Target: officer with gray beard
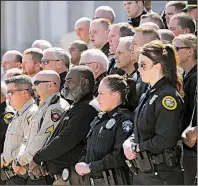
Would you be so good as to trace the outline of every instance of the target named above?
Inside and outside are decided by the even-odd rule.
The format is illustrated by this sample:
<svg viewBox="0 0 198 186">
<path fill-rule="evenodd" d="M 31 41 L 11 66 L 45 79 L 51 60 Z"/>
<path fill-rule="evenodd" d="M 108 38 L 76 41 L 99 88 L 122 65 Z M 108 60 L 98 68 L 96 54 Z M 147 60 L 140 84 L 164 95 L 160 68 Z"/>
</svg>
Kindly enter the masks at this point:
<svg viewBox="0 0 198 186">
<path fill-rule="evenodd" d="M 83 66 L 77 66 L 70 69 L 67 75 L 65 80 L 64 91 L 64 97 L 73 101 L 70 109 L 66 112 L 64 112 L 57 127 L 52 135 L 42 149 L 35 154 L 32 161 L 29 165 L 29 170 L 36 176 L 46 175 L 46 171 L 50 175 L 55 179 L 54 185 L 79 185 L 83 183 L 81 177 L 75 172 L 74 165 L 78 162 L 81 152 L 85 145 L 87 135 L 90 129 L 90 124 L 93 119 L 97 116 L 98 112 L 98 107 L 96 101 L 93 100 L 94 78 L 93 73 L 89 67 Z"/>
</svg>

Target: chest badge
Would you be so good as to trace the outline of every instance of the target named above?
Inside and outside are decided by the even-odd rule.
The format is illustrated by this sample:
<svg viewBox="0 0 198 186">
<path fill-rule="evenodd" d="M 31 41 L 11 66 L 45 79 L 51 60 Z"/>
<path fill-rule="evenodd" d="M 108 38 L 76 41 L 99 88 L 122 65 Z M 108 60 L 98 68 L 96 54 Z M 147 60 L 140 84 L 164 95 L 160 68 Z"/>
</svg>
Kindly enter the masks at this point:
<svg viewBox="0 0 198 186">
<path fill-rule="evenodd" d="M 158 96 L 159 95 L 154 95 L 149 102 L 149 106 L 150 105 L 155 101 Z"/>
<path fill-rule="evenodd" d="M 106 124 L 106 128 L 109 129 L 110 129 L 115 125 L 116 121 L 115 119 L 110 119 Z"/>
</svg>

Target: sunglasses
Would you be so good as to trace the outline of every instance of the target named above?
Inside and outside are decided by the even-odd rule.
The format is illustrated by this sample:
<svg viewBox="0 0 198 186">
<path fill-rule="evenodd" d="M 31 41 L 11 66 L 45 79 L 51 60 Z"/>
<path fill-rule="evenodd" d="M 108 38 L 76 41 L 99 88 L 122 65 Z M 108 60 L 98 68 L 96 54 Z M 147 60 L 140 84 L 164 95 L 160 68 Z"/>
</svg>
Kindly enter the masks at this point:
<svg viewBox="0 0 198 186">
<path fill-rule="evenodd" d="M 179 47 L 175 46 L 173 47 L 177 50 L 175 51 L 179 51 L 181 49 L 189 49 L 191 47 Z"/>
<path fill-rule="evenodd" d="M 42 59 L 41 62 L 42 64 L 46 65 L 50 63 L 50 61 L 61 61 L 59 60 L 52 60 L 46 59 Z"/>
<path fill-rule="evenodd" d="M 7 91 L 8 96 L 9 95 L 13 95 L 15 92 L 19 91 L 30 90 L 28 89 L 25 89 L 21 90 L 11 90 Z"/>
<path fill-rule="evenodd" d="M 144 69 L 142 70 L 147 71 L 153 68 L 154 65 L 157 65 L 155 64 L 154 64 L 148 69 L 146 69 L 146 64 L 142 63 L 138 63 L 138 67 Z"/>
<path fill-rule="evenodd" d="M 51 81 L 44 81 L 36 80 L 33 82 L 34 86 L 37 86 L 41 83 L 53 82 Z M 56 84 L 55 81 L 54 83 Z"/>
</svg>

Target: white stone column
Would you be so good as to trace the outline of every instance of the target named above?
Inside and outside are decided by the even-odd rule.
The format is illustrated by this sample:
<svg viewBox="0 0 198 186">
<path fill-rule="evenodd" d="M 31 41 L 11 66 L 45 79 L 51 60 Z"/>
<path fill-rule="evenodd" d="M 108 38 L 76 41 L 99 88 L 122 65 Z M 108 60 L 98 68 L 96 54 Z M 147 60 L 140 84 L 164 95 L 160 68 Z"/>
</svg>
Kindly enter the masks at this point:
<svg viewBox="0 0 198 186">
<path fill-rule="evenodd" d="M 83 4 L 83 15 L 84 13 L 83 17 L 88 17 L 92 19 L 94 15 L 95 8 L 94 4 L 95 6 L 95 2 L 93 1 L 84 1 Z"/>
<path fill-rule="evenodd" d="M 6 35 L 1 35 L 1 37 L 3 37 L 5 42 L 4 45 L 6 50 L 14 49 L 16 42 L 16 25 L 17 23 L 15 18 L 16 16 L 16 1 L 5 1 L 4 11 L 4 15 L 0 17 L 2 18 L 0 19 L 4 19 L 5 26 L 4 24 L 5 33 L 4 34 Z"/>
<path fill-rule="evenodd" d="M 50 37 L 51 33 L 50 24 L 51 19 L 50 10 L 50 1 L 39 1 L 39 6 L 38 4 L 39 10 L 39 24 L 38 22 L 39 28 L 39 34 L 37 39 L 45 39 L 50 41 Z"/>
<path fill-rule="evenodd" d="M 57 46 L 58 45 L 60 40 L 62 36 L 65 32 L 68 32 L 69 17 L 68 16 L 68 2 L 66 1 L 50 1 L 50 6 L 49 10 L 50 14 L 50 21 L 49 19 L 50 29 L 51 31 L 50 36 L 53 44 Z"/>
</svg>

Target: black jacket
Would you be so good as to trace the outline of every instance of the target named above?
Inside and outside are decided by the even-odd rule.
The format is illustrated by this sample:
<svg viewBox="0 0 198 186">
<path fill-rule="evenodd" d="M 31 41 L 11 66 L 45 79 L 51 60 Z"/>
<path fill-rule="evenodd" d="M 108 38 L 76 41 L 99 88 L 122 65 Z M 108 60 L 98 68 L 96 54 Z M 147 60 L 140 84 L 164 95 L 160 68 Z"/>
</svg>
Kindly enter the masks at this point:
<svg viewBox="0 0 198 186">
<path fill-rule="evenodd" d="M 64 72 L 60 74 L 59 75 L 61 80 L 60 87 L 60 92 L 63 87 L 64 89 L 65 79 L 65 78 L 67 74 L 66 70 L 65 72 Z"/>
<path fill-rule="evenodd" d="M 191 119 L 194 105 L 195 105 L 194 99 L 195 95 L 195 92 L 197 84 L 197 65 L 195 65 L 184 78 L 184 99 L 185 109 L 183 117 L 183 121 L 182 130 L 183 131 L 189 126 Z M 197 126 L 197 114 L 196 111 L 194 115 L 195 117 L 193 119 L 192 126 Z M 184 143 L 184 147 L 189 150 L 191 149 L 192 151 L 192 148 L 187 147 Z"/>
<path fill-rule="evenodd" d="M 146 150 L 154 154 L 162 153 L 165 149 L 173 147 L 177 144 L 177 142 L 180 137 L 181 117 L 183 113 L 183 101 L 176 89 L 171 85 L 165 77 L 160 80 L 149 90 L 145 94 L 141 99 L 135 113 L 134 122 L 134 133 L 135 139 L 131 140 L 139 144 L 140 151 L 144 151 Z"/>
<path fill-rule="evenodd" d="M 13 118 L 15 114 L 14 108 L 13 110 L 12 107 L 5 102 L 7 101 L 4 101 L 4 102 L 0 104 L 0 153 L 4 152 L 3 151 L 3 149 L 5 138 L 5 134 L 7 130 L 8 125 L 11 121 Z"/>
<path fill-rule="evenodd" d="M 101 49 L 101 50 L 108 58 L 109 52 L 109 43 L 107 42 Z"/>
<path fill-rule="evenodd" d="M 140 23 L 141 19 L 141 16 L 147 13 L 145 10 L 142 12 L 142 14 L 135 18 L 132 18 L 128 19 L 128 23 L 134 27 L 138 27 Z"/>
<path fill-rule="evenodd" d="M 96 78 L 94 88 L 94 96 L 97 97 L 98 95 L 98 88 L 101 81 L 106 75 L 106 73 L 102 73 L 101 75 Z"/>
<path fill-rule="evenodd" d="M 87 139 L 87 145 L 84 149 L 82 153 L 81 158 L 79 162 L 83 162 L 90 163 L 91 173 L 93 177 L 102 177 L 101 171 L 111 169 L 115 169 L 122 168 L 125 164 L 125 159 L 122 146 L 123 142 L 129 137 L 132 132 L 133 128 L 133 114 L 126 109 L 122 108 L 119 106 L 109 112 L 101 114 L 101 112 L 94 120 L 91 124 L 91 129 L 89 132 Z"/>
<path fill-rule="evenodd" d="M 129 75 L 126 76 L 129 77 L 133 79 L 136 83 L 136 90 L 137 100 L 141 99 L 140 98 L 143 94 L 144 93 L 145 93 L 148 87 L 148 84 L 143 82 L 140 76 L 138 71 L 136 70 L 135 70 Z"/>
<path fill-rule="evenodd" d="M 119 68 L 115 67 L 114 67 L 116 63 L 114 56 L 110 61 L 109 63 L 109 67 L 107 73 L 108 75 L 115 74 L 121 75 L 121 76 L 125 74 L 125 71 Z"/>
<path fill-rule="evenodd" d="M 61 172 L 65 168 L 72 167 L 78 162 L 80 154 L 85 145 L 85 140 L 86 136 L 90 129 L 90 124 L 98 112 L 90 103 L 93 99 L 93 93 L 85 96 L 77 103 L 72 106 L 68 111 L 64 113 L 59 123 L 51 137 L 40 151 L 36 153 L 33 159 L 35 163 L 39 164 L 43 161 L 47 167 L 48 171 L 49 171 L 53 174 L 57 174 Z"/>
</svg>

